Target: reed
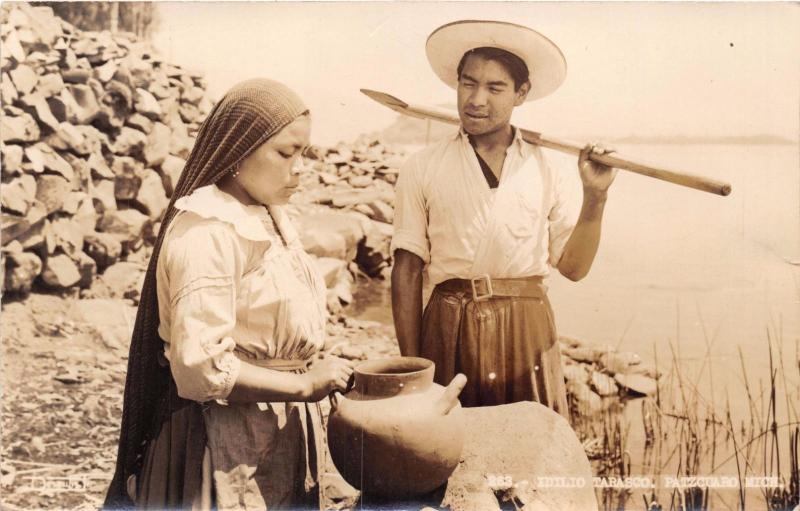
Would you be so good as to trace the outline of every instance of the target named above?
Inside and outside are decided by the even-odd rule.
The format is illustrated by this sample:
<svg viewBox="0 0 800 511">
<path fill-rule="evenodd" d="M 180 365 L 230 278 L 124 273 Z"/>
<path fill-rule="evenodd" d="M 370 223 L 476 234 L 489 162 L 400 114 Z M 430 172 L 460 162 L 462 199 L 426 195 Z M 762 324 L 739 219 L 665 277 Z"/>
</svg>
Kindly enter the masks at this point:
<svg viewBox="0 0 800 511">
<path fill-rule="evenodd" d="M 729 475 L 733 468 L 739 484 L 737 491 L 716 490 L 700 485 L 696 487 L 639 491 L 645 511 L 690 511 L 723 508 L 745 510 L 750 508 L 774 511 L 790 511 L 800 504 L 800 419 L 796 405 L 800 400 L 800 339 L 795 342 L 796 365 L 786 363 L 781 325 L 767 327 L 766 342 L 769 376 L 766 382 L 759 381 L 757 392 L 746 369 L 745 358 L 740 348 L 738 354 L 741 371 L 738 376 L 744 388 L 744 410 L 735 418 L 727 392 L 721 410 L 715 398 L 715 385 L 710 359 L 711 348 L 718 337 L 718 329 L 710 338 L 704 324 L 705 353 L 697 375 L 681 366 L 680 350 L 670 343 L 671 369 L 661 377 L 655 396 L 642 399 L 640 417 L 644 438 L 641 452 L 631 452 L 629 441 L 630 422 L 636 418 L 624 410 L 631 403 L 623 397 L 622 403 L 594 416 L 581 415 L 581 410 L 573 410 L 573 424 L 589 455 L 596 475 L 622 477 L 631 475 L 632 459 L 641 460 L 642 472 L 633 475 L 661 476 Z M 633 493 L 628 489 L 598 488 L 598 499 L 602 510 L 630 509 Z M 772 477 L 779 483 L 775 487 L 747 488 L 749 476 Z M 704 396 L 697 385 L 706 374 L 711 397 Z"/>
</svg>

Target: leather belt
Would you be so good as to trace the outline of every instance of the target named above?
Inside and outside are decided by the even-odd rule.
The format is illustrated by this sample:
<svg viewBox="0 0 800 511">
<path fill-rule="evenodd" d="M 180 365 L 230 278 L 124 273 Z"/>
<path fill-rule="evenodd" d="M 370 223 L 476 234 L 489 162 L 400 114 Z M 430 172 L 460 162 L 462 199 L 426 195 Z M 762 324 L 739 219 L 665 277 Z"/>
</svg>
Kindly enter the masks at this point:
<svg viewBox="0 0 800 511">
<path fill-rule="evenodd" d="M 445 292 L 463 292 L 471 294 L 473 301 L 478 302 L 487 300 L 493 297 L 506 297 L 545 298 L 547 289 L 543 282 L 543 276 L 534 276 L 518 278 L 492 278 L 487 275 L 466 279 L 449 279 L 436 285 L 436 289 Z"/>
</svg>

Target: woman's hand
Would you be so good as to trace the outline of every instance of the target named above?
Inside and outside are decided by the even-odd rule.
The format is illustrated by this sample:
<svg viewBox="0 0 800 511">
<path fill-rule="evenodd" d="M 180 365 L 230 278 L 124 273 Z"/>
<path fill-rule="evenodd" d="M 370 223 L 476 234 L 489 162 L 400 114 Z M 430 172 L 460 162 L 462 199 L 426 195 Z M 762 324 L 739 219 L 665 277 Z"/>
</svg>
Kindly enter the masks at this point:
<svg viewBox="0 0 800 511">
<path fill-rule="evenodd" d="M 306 385 L 306 390 L 304 394 L 305 400 L 311 402 L 319 401 L 335 390 L 346 391 L 350 378 L 353 373 L 353 362 L 336 356 L 327 356 L 314 362 L 309 371 L 303 375 Z"/>
</svg>

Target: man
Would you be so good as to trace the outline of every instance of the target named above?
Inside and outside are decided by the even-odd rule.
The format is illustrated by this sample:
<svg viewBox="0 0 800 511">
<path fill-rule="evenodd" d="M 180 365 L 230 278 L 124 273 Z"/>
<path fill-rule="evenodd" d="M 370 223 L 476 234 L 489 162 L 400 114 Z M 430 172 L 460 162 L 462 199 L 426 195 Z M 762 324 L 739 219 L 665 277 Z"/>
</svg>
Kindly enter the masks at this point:
<svg viewBox="0 0 800 511">
<path fill-rule="evenodd" d="M 392 249 L 395 259 L 392 275 L 393 318 L 402 355 L 421 356 L 436 362 L 436 382 L 446 385 L 458 372 L 466 374 L 468 382 L 460 397 L 464 406 L 493 405 L 534 399 L 568 417 L 565 389 L 554 321 L 543 280 L 551 266 L 574 282 L 586 276 L 591 266 L 599 244 L 602 216 L 608 189 L 617 171 L 586 159 L 593 147 L 584 148 L 578 162 L 582 194 L 572 162 L 565 166 L 565 157 L 522 141 L 519 130 L 509 123 L 514 106 L 545 96 L 557 88 L 564 79 L 567 65 L 555 44 L 531 29 L 510 23 L 467 21 L 442 26 L 429 37 L 426 50 L 435 73 L 457 91 L 460 132 L 408 158 L 399 175 Z M 422 273 L 426 263 L 429 279 L 436 286 L 422 315 Z"/>
</svg>

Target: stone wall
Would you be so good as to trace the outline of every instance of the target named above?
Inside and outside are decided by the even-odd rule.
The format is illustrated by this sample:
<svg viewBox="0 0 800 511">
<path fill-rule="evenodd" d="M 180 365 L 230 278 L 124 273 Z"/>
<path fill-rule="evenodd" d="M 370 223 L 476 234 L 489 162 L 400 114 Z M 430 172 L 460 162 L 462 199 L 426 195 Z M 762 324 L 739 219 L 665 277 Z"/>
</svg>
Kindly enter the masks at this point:
<svg viewBox="0 0 800 511">
<path fill-rule="evenodd" d="M 54 15 L 49 7 L 33 7 L 24 3 L 5 3 L 0 10 L 3 49 L 0 64 L 2 71 L 2 219 L 3 287 L 6 292 L 28 293 L 34 283 L 55 290 L 91 286 L 94 276 L 140 248 L 155 229 L 191 149 L 199 124 L 212 107 L 203 77 L 163 61 L 148 44 L 127 33 L 82 32 Z"/>
</svg>

